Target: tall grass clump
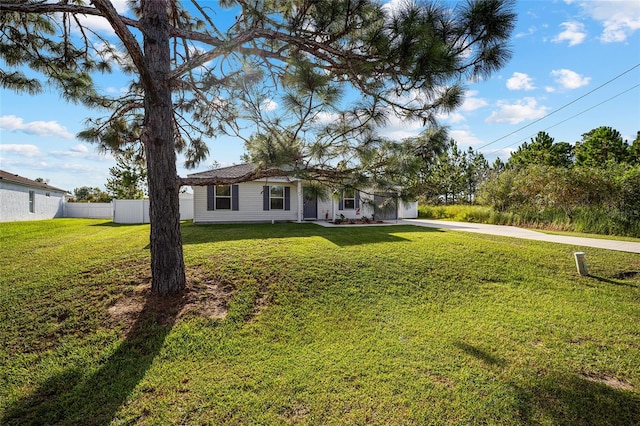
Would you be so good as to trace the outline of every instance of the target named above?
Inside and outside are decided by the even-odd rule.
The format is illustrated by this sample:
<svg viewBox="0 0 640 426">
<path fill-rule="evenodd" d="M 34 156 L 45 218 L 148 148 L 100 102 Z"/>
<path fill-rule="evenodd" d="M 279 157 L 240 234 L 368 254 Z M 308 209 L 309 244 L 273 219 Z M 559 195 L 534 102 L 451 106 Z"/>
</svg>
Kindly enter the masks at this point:
<svg viewBox="0 0 640 426">
<path fill-rule="evenodd" d="M 418 206 L 418 212 L 419 218 L 432 219 L 448 220 L 469 222 L 478 223 L 488 223 L 492 214 L 492 209 L 486 206 L 468 205 L 444 205 L 442 206 Z"/>
<path fill-rule="evenodd" d="M 518 168 L 508 169 L 487 179 L 483 184 L 476 201 L 485 206 L 489 206 L 500 214 L 488 214 L 491 219 L 508 224 L 555 230 L 635 237 L 640 237 L 640 166 L 620 164 L 608 164 L 607 169 L 583 166 L 570 168 L 534 165 Z M 500 215 L 508 213 L 513 214 L 508 220 Z M 455 216 L 451 216 L 447 219 L 458 220 Z"/>
<path fill-rule="evenodd" d="M 596 208 L 578 208 L 573 211 L 571 218 L 563 209 L 553 208 L 537 209 L 526 205 L 511 211 L 499 211 L 487 206 L 459 205 L 421 206 L 418 209 L 419 218 L 437 220 L 445 220 L 474 223 L 517 226 L 555 231 L 561 231 L 634 237 L 640 237 L 640 222 L 632 222 L 617 214 Z"/>
</svg>

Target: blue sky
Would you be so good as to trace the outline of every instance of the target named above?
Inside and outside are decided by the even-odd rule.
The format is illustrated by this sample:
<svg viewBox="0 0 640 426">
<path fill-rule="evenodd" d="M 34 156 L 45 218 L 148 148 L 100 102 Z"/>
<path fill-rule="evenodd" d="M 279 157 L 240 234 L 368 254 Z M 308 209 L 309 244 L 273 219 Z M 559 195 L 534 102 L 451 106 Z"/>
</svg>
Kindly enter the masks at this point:
<svg viewBox="0 0 640 426">
<path fill-rule="evenodd" d="M 506 161 L 510 152 L 540 131 L 547 131 L 556 141 L 577 142 L 583 133 L 600 126 L 614 127 L 631 143 L 640 127 L 640 1 L 625 1 L 532 0 L 518 2 L 516 8 L 518 19 L 512 42 L 513 57 L 507 66 L 485 81 L 467 84 L 467 97 L 462 107 L 454 113 L 440 118 L 462 149 L 469 147 L 479 150 L 491 161 L 498 156 Z M 69 190 L 86 185 L 103 189 L 114 161 L 109 155 L 97 152 L 93 146 L 75 138 L 86 119 L 98 114 L 81 106 L 65 103 L 54 90 L 47 90 L 41 95 L 31 96 L 0 89 L 0 169 L 33 179 L 40 177 L 47 179 L 51 185 Z M 210 155 L 197 170 L 187 171 L 178 164 L 179 175 L 210 169 L 214 161 L 223 166 L 240 162 L 240 157 L 244 151 L 242 141 L 231 138 L 220 138 L 209 142 Z M 389 137 L 398 139 L 417 134 L 423 129 L 420 125 L 394 121 L 380 132 Z M 128 82 L 121 75 L 111 75 L 98 81 L 103 90 L 118 93 Z M 103 29 L 108 35 L 108 27 L 97 19 L 91 18 L 95 29 Z"/>
</svg>

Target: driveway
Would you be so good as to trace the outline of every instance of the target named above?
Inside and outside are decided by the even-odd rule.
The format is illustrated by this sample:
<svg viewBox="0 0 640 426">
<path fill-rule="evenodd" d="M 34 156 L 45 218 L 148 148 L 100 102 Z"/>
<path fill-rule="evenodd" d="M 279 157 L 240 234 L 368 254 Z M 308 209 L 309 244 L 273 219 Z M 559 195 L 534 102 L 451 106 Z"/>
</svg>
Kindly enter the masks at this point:
<svg viewBox="0 0 640 426">
<path fill-rule="evenodd" d="M 459 231 L 479 233 L 550 242 L 571 245 L 606 249 L 640 254 L 640 242 L 621 241 L 570 236 L 552 235 L 532 230 L 509 226 L 483 224 L 434 220 L 416 219 L 403 219 L 401 223 L 433 228 L 448 229 Z"/>
</svg>

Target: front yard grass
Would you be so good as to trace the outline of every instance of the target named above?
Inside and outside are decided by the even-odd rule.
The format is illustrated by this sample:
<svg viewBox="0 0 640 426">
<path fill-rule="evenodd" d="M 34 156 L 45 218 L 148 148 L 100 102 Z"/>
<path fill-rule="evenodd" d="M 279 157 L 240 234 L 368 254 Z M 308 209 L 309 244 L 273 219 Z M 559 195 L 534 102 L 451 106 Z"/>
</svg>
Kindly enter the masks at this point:
<svg viewBox="0 0 640 426">
<path fill-rule="evenodd" d="M 59 219 L 51 221 L 0 224 L 0 424 L 382 424 L 615 424 L 640 424 L 640 255 L 412 226 L 325 228 L 310 224 L 182 226 L 189 287 L 188 295 L 163 301 L 149 295 L 149 225 L 121 226 L 98 220 Z M 577 276 L 572 252 L 586 251 L 592 277 Z"/>
</svg>

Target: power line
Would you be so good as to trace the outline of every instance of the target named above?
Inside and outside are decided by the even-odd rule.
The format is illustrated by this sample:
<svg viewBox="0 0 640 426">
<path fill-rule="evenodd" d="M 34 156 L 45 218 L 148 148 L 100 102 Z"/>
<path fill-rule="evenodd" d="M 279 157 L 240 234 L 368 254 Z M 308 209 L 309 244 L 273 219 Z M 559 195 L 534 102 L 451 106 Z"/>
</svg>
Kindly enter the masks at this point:
<svg viewBox="0 0 640 426">
<path fill-rule="evenodd" d="M 640 67 L 640 63 L 639 63 L 599 86 L 595 88 L 583 95 L 544 116 L 510 133 L 482 146 L 476 149 L 479 151 L 484 148 L 508 137 L 513 135 L 518 132 L 539 122 L 560 111 L 582 99 L 598 90 L 616 80 L 626 74 L 630 72 L 636 68 Z"/>
<path fill-rule="evenodd" d="M 546 131 L 570 120 L 589 111 L 602 105 L 610 101 L 639 87 L 640 87 L 640 84 L 638 84 L 617 94 L 603 101 L 576 114 L 550 126 L 541 131 Z M 492 153 L 498 152 L 501 149 L 507 148 L 526 140 L 526 139 L 531 138 L 536 135 L 531 135 L 511 144 L 499 149 L 489 152 Z"/>
</svg>

